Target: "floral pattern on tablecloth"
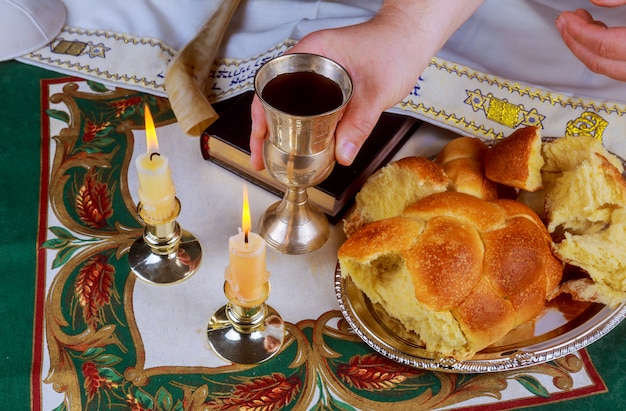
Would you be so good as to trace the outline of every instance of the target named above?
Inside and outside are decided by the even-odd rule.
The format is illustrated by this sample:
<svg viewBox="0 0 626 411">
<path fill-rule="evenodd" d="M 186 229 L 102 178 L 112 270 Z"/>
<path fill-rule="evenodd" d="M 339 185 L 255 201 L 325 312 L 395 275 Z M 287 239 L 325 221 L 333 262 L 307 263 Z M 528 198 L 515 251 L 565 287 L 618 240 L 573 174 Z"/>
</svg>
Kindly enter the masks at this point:
<svg viewBox="0 0 626 411">
<path fill-rule="evenodd" d="M 50 266 L 58 271 L 48 292 L 45 309 L 45 319 L 50 369 L 46 381 L 66 397 L 56 410 L 128 409 L 133 410 L 317 410 L 385 410 L 392 406 L 397 410 L 414 410 L 473 405 L 489 402 L 497 409 L 545 403 L 606 390 L 584 350 L 552 362 L 522 369 L 490 374 L 458 374 L 426 371 L 398 364 L 374 352 L 351 331 L 339 311 L 330 311 L 318 318 L 287 325 L 288 337 L 278 356 L 256 366 L 184 367 L 145 368 L 142 339 L 133 317 L 132 298 L 136 279 L 129 269 L 127 254 L 130 245 L 143 231 L 125 181 L 133 148 L 132 129 L 142 128 L 144 104 L 149 107 L 158 125 L 174 122 L 175 118 L 166 99 L 123 89 L 111 90 L 97 83 L 85 82 L 90 90 L 79 89 L 77 81 L 67 81 L 62 92 L 49 96 L 52 103 L 62 103 L 68 110 L 48 109 L 47 116 L 67 124 L 59 134 L 51 137 L 56 143 L 49 185 L 49 206 L 61 224 L 49 227 L 50 236 L 43 246 L 56 254 Z M 581 372 L 590 373 L 594 386 L 577 387 L 572 375 Z M 514 385 L 525 392 L 525 397 L 510 399 L 503 391 Z"/>
</svg>

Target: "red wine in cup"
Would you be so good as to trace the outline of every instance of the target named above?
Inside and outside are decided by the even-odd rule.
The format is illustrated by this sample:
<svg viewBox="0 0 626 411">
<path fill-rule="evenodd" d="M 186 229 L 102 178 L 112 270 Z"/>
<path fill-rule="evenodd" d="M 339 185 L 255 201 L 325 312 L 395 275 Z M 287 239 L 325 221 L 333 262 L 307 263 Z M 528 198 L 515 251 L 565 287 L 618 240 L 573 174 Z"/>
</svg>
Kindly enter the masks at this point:
<svg viewBox="0 0 626 411">
<path fill-rule="evenodd" d="M 262 98 L 273 107 L 285 113 L 298 116 L 312 116 L 322 114 L 334 110 L 343 103 L 343 94 L 339 85 L 326 77 L 313 72 L 293 72 L 279 75 L 268 82 L 262 92 Z"/>
</svg>

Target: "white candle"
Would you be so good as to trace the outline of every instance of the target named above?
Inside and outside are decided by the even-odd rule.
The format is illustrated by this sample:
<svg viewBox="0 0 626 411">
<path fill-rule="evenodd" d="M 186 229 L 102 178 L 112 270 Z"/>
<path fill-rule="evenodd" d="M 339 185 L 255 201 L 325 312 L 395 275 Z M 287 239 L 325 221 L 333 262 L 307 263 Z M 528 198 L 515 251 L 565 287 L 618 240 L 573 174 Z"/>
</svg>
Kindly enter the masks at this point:
<svg viewBox="0 0 626 411">
<path fill-rule="evenodd" d="M 266 269 L 266 242 L 262 237 L 255 233 L 250 232 L 251 223 L 246 187 L 244 184 L 244 204 L 242 216 L 242 227 L 239 233 L 229 238 L 229 267 L 227 267 L 225 276 L 231 290 L 240 302 L 247 303 L 251 306 L 257 305 L 266 299 L 269 289 L 268 285 L 269 273 Z"/>
<path fill-rule="evenodd" d="M 176 190 L 171 175 L 168 158 L 158 152 L 158 143 L 154 123 L 151 114 L 147 105 L 145 107 L 145 124 L 147 144 L 147 152 L 137 157 L 135 163 L 139 184 L 138 196 L 143 208 L 142 217 L 150 222 L 161 222 L 170 218 L 175 211 L 176 207 Z"/>
</svg>

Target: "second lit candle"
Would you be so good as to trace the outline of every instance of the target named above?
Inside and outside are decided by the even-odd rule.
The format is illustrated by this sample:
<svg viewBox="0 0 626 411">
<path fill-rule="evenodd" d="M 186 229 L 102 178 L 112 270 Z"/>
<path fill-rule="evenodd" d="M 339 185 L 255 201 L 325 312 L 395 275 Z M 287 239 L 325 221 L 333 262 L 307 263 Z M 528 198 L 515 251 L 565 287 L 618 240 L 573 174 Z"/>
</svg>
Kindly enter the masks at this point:
<svg viewBox="0 0 626 411">
<path fill-rule="evenodd" d="M 246 186 L 244 185 L 242 221 L 242 226 L 239 233 L 229 238 L 229 265 L 226 269 L 225 276 L 227 283 L 227 294 L 234 294 L 241 305 L 254 306 L 265 301 L 269 292 L 269 273 L 266 269 L 266 242 L 260 235 L 251 232 L 251 220 Z"/>
</svg>

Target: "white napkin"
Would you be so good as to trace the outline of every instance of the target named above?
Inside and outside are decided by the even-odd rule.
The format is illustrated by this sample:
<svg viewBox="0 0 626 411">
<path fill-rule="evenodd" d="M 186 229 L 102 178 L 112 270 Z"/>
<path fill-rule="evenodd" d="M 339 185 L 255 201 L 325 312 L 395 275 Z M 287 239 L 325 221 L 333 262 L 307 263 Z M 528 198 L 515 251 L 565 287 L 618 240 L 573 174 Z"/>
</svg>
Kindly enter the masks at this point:
<svg viewBox="0 0 626 411">
<path fill-rule="evenodd" d="M 61 0 L 0 0 L 0 37 L 0 61 L 9 60 L 38 49 L 51 42 L 60 32 L 65 22 L 66 16 L 66 10 Z"/>
</svg>

